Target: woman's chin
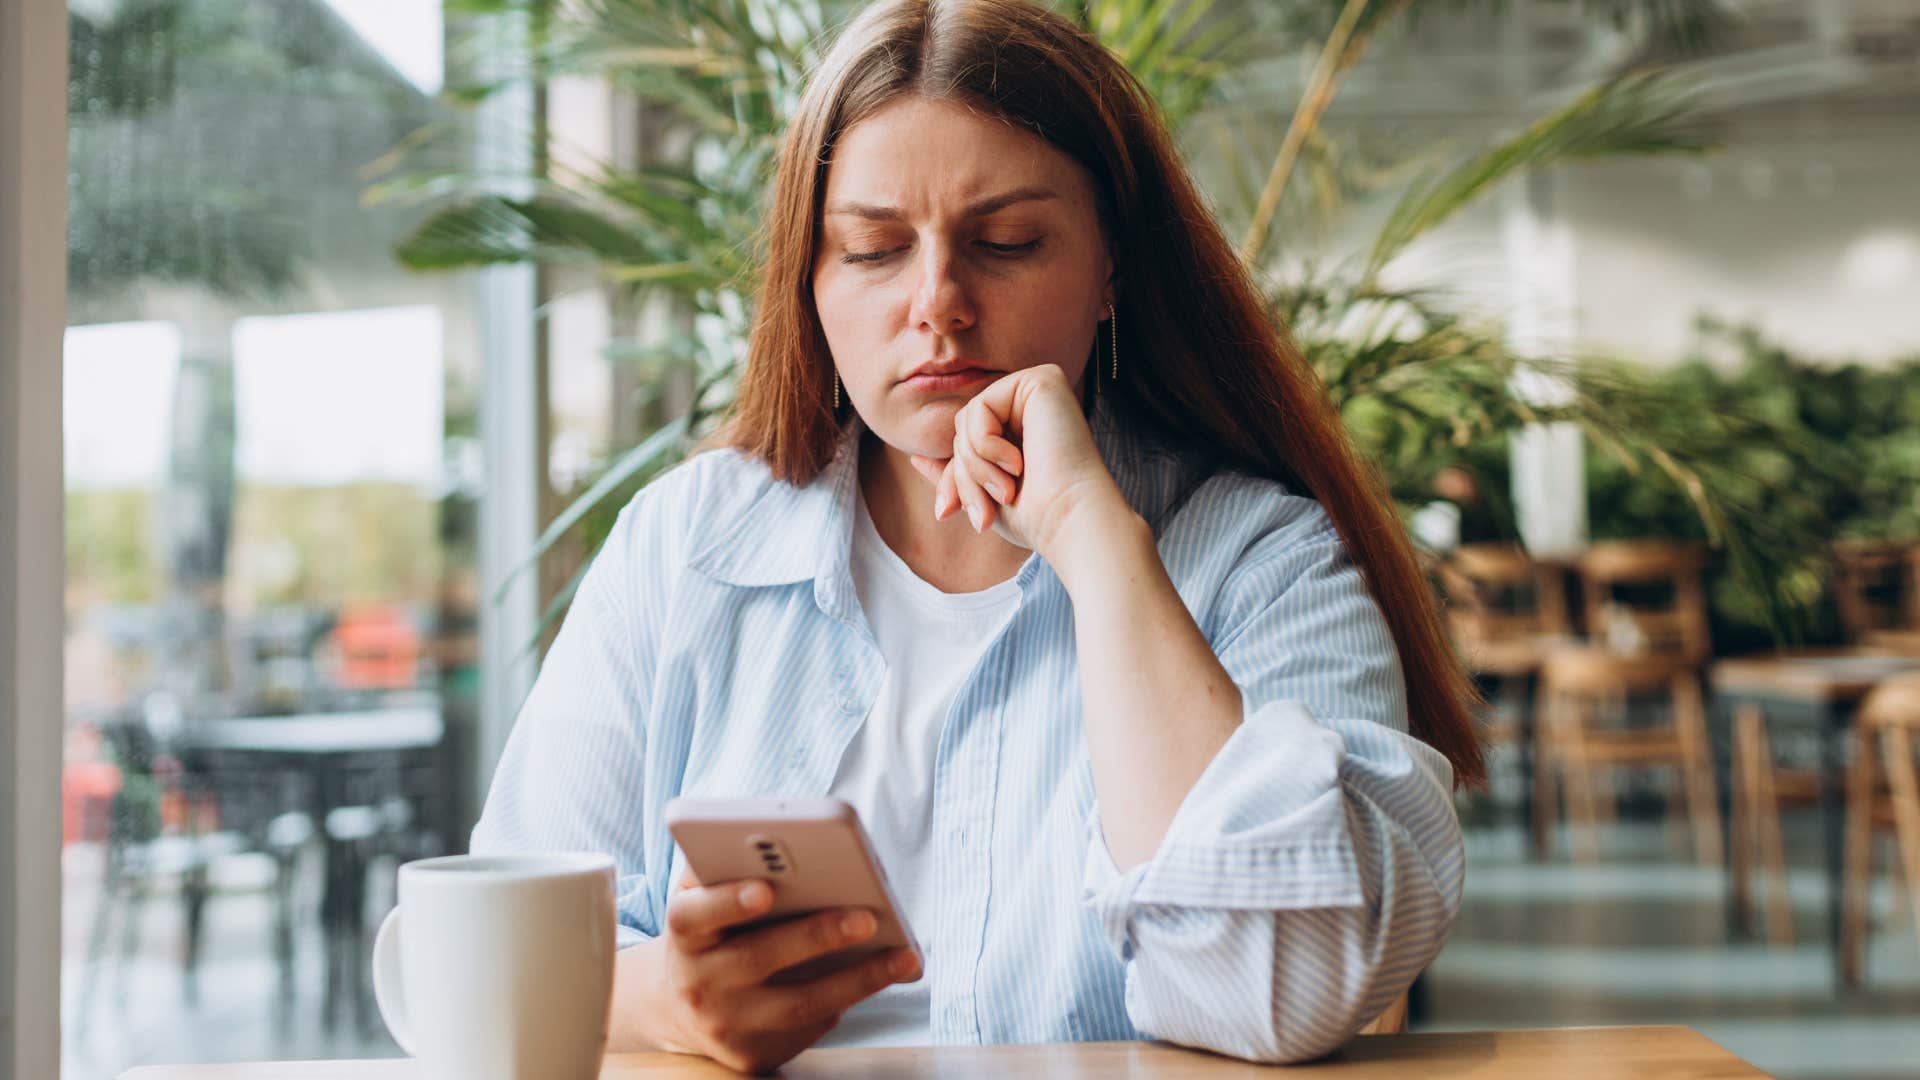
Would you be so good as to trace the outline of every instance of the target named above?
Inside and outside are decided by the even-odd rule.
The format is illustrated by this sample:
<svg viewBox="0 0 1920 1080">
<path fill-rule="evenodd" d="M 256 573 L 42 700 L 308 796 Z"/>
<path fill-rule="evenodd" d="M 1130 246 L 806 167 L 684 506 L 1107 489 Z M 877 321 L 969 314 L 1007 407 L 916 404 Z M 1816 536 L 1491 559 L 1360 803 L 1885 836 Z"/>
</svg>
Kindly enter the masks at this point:
<svg viewBox="0 0 1920 1080">
<path fill-rule="evenodd" d="M 908 453 L 943 459 L 951 456 L 954 436 L 954 418 L 965 403 L 965 399 L 954 398 L 920 404 L 903 415 L 893 416 L 884 428 L 874 427 L 875 433 L 892 448 Z"/>
</svg>

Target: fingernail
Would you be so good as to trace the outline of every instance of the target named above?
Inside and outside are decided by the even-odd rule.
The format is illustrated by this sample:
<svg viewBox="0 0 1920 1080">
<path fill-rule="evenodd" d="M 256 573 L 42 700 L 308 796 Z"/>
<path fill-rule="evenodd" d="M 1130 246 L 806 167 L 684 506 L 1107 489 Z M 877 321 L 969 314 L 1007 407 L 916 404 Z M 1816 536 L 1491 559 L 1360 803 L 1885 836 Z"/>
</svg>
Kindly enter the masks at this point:
<svg viewBox="0 0 1920 1080">
<path fill-rule="evenodd" d="M 759 906 L 766 898 L 768 888 L 763 882 L 751 881 L 742 885 L 737 893 L 739 901 L 743 906 L 751 908 Z"/>
<path fill-rule="evenodd" d="M 967 515 L 974 529 L 978 532 L 982 530 L 982 519 L 980 511 L 972 505 L 968 505 L 966 509 Z"/>
<path fill-rule="evenodd" d="M 889 963 L 889 969 L 895 977 L 904 978 L 914 973 L 918 965 L 916 960 L 912 954 L 905 951 L 894 954 Z"/>
<path fill-rule="evenodd" d="M 991 482 L 985 485 L 992 496 L 997 501 L 1003 503 L 1007 502 L 1007 495 L 1003 486 L 996 482 Z"/>
<path fill-rule="evenodd" d="M 864 911 L 859 911 L 845 914 L 841 921 L 841 928 L 844 935 L 851 938 L 863 938 L 874 930 L 874 919 L 872 915 Z"/>
</svg>

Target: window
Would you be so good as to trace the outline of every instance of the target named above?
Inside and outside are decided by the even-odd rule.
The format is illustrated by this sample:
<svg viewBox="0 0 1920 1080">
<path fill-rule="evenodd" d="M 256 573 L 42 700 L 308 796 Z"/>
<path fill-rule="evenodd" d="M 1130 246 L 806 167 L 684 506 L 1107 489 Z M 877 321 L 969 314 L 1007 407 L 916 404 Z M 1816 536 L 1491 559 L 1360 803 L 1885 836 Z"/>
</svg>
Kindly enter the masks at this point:
<svg viewBox="0 0 1920 1080">
<path fill-rule="evenodd" d="M 67 695 L 61 792 L 63 1075 L 108 1078 L 137 1063 L 396 1055 L 371 1003 L 364 964 L 399 861 L 464 848 L 475 801 L 472 730 L 479 691 L 476 432 L 483 385 L 477 291 L 472 276 L 409 274 L 390 254 L 414 214 L 366 199 L 372 166 L 423 131 L 453 155 L 470 154 L 467 118 L 441 101 L 443 27 L 438 3 L 377 4 L 359 0 L 74 0 L 70 7 L 70 320 L 65 349 Z"/>
</svg>

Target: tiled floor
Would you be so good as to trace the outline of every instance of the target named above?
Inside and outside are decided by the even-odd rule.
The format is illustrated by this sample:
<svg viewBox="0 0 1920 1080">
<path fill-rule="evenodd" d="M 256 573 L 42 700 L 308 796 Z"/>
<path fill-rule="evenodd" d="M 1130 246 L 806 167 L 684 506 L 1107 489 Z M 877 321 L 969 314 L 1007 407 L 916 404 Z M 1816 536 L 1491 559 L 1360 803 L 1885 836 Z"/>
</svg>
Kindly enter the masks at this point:
<svg viewBox="0 0 1920 1080">
<path fill-rule="evenodd" d="M 1827 1080 L 1885 1080 L 1920 1077 L 1920 944 L 1908 919 L 1878 930 L 1869 961 L 1869 990 L 1842 997 L 1832 986 L 1823 929 L 1823 877 L 1811 866 L 1794 871 L 1792 890 L 1799 945 L 1787 951 L 1727 938 L 1722 877 L 1667 849 L 1661 830 L 1623 825 L 1607 837 L 1605 861 L 1594 867 L 1526 860 L 1517 829 L 1486 825 L 1470 830 L 1467 899 L 1453 939 L 1429 975 L 1430 1027 L 1443 1029 L 1667 1022 L 1692 1026 L 1781 1077 Z M 236 861 L 224 873 L 226 886 L 211 905 L 197 1002 L 182 993 L 180 912 L 171 895 L 159 894 L 144 905 L 138 948 L 129 959 L 101 964 L 103 979 L 84 1015 L 78 1007 L 98 874 L 98 853 L 77 847 L 69 852 L 65 928 L 66 1080 L 105 1080 L 131 1065 L 173 1062 L 383 1056 L 399 1053 L 375 1018 L 369 1030 L 327 1030 L 320 1022 L 319 941 L 311 931 L 303 941 L 292 1002 L 280 1009 L 270 943 L 270 906 L 262 887 L 271 868 Z M 1802 820 L 1789 843 L 1810 858 L 1817 852 Z"/>
<path fill-rule="evenodd" d="M 1668 849 L 1667 831 L 1649 826 L 1622 825 L 1607 836 L 1601 863 L 1585 868 L 1563 860 L 1532 862 L 1522 856 L 1522 833 L 1516 828 L 1479 828 L 1470 833 L 1470 869 L 1462 915 L 1448 945 L 1428 975 L 1429 1027 L 1438 1029 L 1656 1023 L 1692 1026 L 1775 1076 L 1797 1080 L 1912 1080 L 1920 1075 L 1920 941 L 1904 908 L 1893 920 L 1893 896 L 1884 887 L 1875 900 L 1882 919 L 1871 937 L 1866 988 L 1845 995 L 1835 988 L 1825 934 L 1825 876 L 1812 862 L 1819 850 L 1812 820 L 1790 820 L 1789 847 L 1808 858 L 1788 878 L 1796 944 L 1786 950 L 1728 936 L 1724 876 Z"/>
<path fill-rule="evenodd" d="M 282 1003 L 272 948 L 270 899 L 266 889 L 273 867 L 240 856 L 221 866 L 220 888 L 208 904 L 196 998 L 190 998 L 182 976 L 183 919 L 176 895 L 164 884 L 142 905 L 136 952 L 125 958 L 110 951 L 97 968 L 91 1003 L 84 1010 L 88 947 L 96 906 L 101 861 L 99 851 L 77 845 L 67 849 L 63 911 L 63 1080 L 107 1080 L 129 1067 L 148 1064 L 398 1056 L 400 1052 L 375 1016 L 363 1032 L 347 1017 L 331 1032 L 321 1023 L 322 947 L 311 913 L 297 947 L 293 998 Z M 316 896 L 318 882 L 308 865 L 306 896 Z"/>
</svg>

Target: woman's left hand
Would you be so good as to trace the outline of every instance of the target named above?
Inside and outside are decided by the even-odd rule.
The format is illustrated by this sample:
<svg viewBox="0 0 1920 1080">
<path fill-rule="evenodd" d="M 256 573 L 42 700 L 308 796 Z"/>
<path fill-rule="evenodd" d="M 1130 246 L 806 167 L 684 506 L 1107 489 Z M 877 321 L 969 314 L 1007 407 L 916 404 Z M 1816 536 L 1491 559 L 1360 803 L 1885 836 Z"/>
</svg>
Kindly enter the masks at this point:
<svg viewBox="0 0 1920 1080">
<path fill-rule="evenodd" d="M 912 464 L 936 486 L 934 514 L 940 521 L 963 508 L 977 531 L 993 528 L 1001 537 L 1053 560 L 1052 551 L 1066 521 L 1092 504 L 1126 505 L 1097 448 L 1075 392 L 1060 366 L 1048 364 L 1013 372 L 990 384 L 956 414 L 952 457 L 942 460 L 914 454 Z"/>
</svg>

